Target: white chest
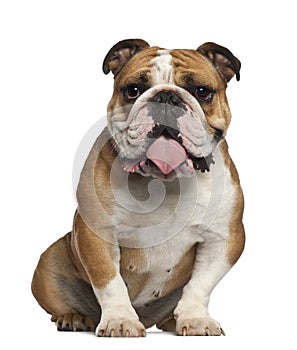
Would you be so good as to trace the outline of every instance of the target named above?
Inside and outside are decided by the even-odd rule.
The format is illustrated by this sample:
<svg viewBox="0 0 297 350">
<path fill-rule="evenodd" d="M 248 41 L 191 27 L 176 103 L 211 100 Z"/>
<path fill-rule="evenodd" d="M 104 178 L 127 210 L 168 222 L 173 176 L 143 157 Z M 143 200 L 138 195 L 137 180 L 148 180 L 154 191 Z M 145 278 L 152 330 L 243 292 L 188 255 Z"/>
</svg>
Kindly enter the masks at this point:
<svg viewBox="0 0 297 350">
<path fill-rule="evenodd" d="M 203 173 L 197 172 L 194 177 L 177 179 L 171 182 L 163 182 L 159 180 L 137 175 L 129 176 L 123 172 L 118 183 L 113 186 L 114 202 L 114 212 L 113 216 L 116 238 L 122 246 L 134 248 L 146 248 L 164 244 L 172 239 L 180 233 L 185 231 L 189 241 L 200 241 L 207 238 L 207 231 L 211 230 L 225 237 L 228 233 L 228 225 L 233 206 L 235 190 L 229 170 L 225 165 L 219 149 L 214 152 L 215 165 L 211 167 L 211 171 Z"/>
</svg>

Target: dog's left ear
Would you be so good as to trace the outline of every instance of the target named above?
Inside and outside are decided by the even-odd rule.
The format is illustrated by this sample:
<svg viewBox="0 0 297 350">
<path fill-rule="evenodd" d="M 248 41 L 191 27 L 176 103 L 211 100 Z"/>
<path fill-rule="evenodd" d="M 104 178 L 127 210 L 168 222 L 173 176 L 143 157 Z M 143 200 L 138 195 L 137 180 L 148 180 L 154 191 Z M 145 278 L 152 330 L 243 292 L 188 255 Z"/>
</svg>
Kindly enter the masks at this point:
<svg viewBox="0 0 297 350">
<path fill-rule="evenodd" d="M 114 45 L 109 51 L 106 56 L 103 63 L 103 72 L 107 75 L 111 70 L 114 75 L 116 75 L 130 58 L 139 52 L 146 47 L 149 47 L 149 44 L 145 41 L 141 39 L 126 39 L 128 40 L 123 40 Z"/>
<path fill-rule="evenodd" d="M 229 82 L 235 73 L 237 81 L 241 80 L 240 79 L 240 74 L 241 62 L 233 55 L 231 51 L 224 47 L 217 44 L 211 42 L 207 42 L 202 45 L 196 50 L 201 53 L 210 59 L 223 78 L 228 82 Z"/>
</svg>

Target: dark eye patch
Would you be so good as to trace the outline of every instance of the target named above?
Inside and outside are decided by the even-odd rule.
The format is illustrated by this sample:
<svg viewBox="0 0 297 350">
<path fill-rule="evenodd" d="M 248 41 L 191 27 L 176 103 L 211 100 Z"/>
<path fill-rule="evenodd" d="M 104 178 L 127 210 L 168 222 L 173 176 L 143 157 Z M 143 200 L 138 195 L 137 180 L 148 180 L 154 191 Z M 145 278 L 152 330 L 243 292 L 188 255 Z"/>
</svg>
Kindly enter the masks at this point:
<svg viewBox="0 0 297 350">
<path fill-rule="evenodd" d="M 191 75 L 186 75 L 184 79 L 185 83 L 185 89 L 186 89 L 201 103 L 210 103 L 212 100 L 216 92 L 215 90 L 207 85 L 200 82 L 196 82 Z"/>
</svg>

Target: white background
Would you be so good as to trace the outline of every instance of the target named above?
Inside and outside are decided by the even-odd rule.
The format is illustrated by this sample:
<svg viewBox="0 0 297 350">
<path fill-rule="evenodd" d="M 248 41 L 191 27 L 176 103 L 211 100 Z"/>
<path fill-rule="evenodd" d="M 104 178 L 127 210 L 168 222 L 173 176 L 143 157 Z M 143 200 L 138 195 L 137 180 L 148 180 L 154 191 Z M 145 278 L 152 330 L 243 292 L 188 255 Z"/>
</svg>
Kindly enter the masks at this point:
<svg viewBox="0 0 297 350">
<path fill-rule="evenodd" d="M 24 347 L 34 349 L 62 348 L 111 349 L 152 349 L 178 347 L 240 349 L 267 347 L 275 345 L 288 349 L 296 346 L 296 233 L 296 80 L 296 8 L 293 1 L 163 1 L 63 1 L 20 1 L 6 0 L 0 4 L 0 96 L 1 122 L 0 126 L 1 226 L 1 342 L 7 348 Z M 100 67 L 107 51 L 118 41 L 127 38 L 143 38 L 153 45 L 169 48 L 195 48 L 207 41 L 214 41 L 229 48 L 242 61 L 241 82 L 231 81 L 228 92 L 233 118 L 228 137 L 230 151 L 239 171 L 246 199 L 245 222 L 247 241 L 245 252 L 239 262 L 220 283 L 212 295 L 210 309 L 212 316 L 220 322 L 227 333 L 227 337 L 214 338 L 180 337 L 150 332 L 146 339 L 100 339 L 88 333 L 62 333 L 56 331 L 48 316 L 37 304 L 29 291 L 32 274 L 40 254 L 48 245 L 71 229 L 72 217 L 76 206 L 72 191 L 72 163 L 79 142 L 89 128 L 105 114 L 106 105 L 111 94 L 112 76 L 105 76 Z"/>
</svg>

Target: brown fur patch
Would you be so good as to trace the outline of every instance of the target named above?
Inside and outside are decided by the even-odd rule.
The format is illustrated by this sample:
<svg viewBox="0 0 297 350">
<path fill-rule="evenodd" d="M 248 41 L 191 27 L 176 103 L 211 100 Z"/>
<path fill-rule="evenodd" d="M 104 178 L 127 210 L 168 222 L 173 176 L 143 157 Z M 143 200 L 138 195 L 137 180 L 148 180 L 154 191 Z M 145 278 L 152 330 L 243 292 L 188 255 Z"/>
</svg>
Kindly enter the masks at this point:
<svg viewBox="0 0 297 350">
<path fill-rule="evenodd" d="M 245 241 L 245 234 L 244 227 L 242 222 L 244 203 L 243 193 L 238 180 L 236 184 L 236 196 L 233 208 L 233 212 L 231 221 L 229 225 L 229 234 L 227 254 L 228 260 L 231 265 L 235 264 L 241 255 L 244 249 Z M 238 174 L 234 165 L 233 161 L 231 160 L 230 170 L 234 177 L 238 179 Z"/>
<path fill-rule="evenodd" d="M 73 268 L 72 261 L 69 251 L 69 238 L 71 233 L 69 233 L 61 238 L 50 246 L 41 256 L 38 264 L 35 270 L 31 286 L 33 294 L 43 309 L 44 308 L 49 313 L 57 315 L 62 315 L 74 312 L 73 306 L 69 297 L 60 290 L 59 283 L 57 276 L 66 280 L 74 281 L 78 276 L 75 269 Z"/>
<path fill-rule="evenodd" d="M 144 258 L 143 249 L 131 248 L 121 247 L 120 273 L 127 286 L 128 291 L 131 301 L 133 301 L 145 286 L 147 281 L 149 277 L 149 272 L 142 272 L 145 266 L 145 262 Z"/>
<path fill-rule="evenodd" d="M 227 256 L 228 262 L 232 265 L 234 265 L 241 255 L 243 251 L 245 243 L 245 234 L 244 227 L 242 223 L 244 205 L 244 201 L 242 189 L 241 189 L 239 176 L 236 168 L 228 152 L 228 146 L 225 140 L 220 146 L 224 159 L 225 164 L 229 169 L 231 174 L 231 178 L 235 187 L 236 195 L 233 207 L 233 212 L 231 216 L 231 220 L 229 226 L 229 238 L 227 244 Z"/>
<path fill-rule="evenodd" d="M 168 272 L 169 278 L 164 285 L 162 289 L 162 295 L 168 294 L 172 291 L 181 286 L 187 283 L 190 279 L 193 269 L 193 265 L 195 260 L 197 245 L 192 246 L 183 256 L 177 264 L 172 270 Z"/>
<path fill-rule="evenodd" d="M 74 226 L 74 243 L 79 258 L 82 263 L 90 281 L 94 287 L 103 288 L 115 277 L 116 273 L 114 258 L 114 246 L 100 237 L 89 229 L 79 215 L 77 215 Z"/>
<path fill-rule="evenodd" d="M 112 213 L 112 194 L 110 180 L 110 170 L 112 165 L 115 160 L 117 154 L 111 142 L 111 137 L 109 132 L 106 127 L 97 139 L 86 161 L 80 176 L 80 178 L 77 190 L 78 210 L 81 216 L 87 224 L 91 227 L 94 232 L 100 232 L 100 230 L 96 231 L 89 225 L 98 225 L 98 229 L 102 228 L 105 224 L 109 224 Z M 93 221 L 98 217 L 97 221 Z"/>
<path fill-rule="evenodd" d="M 145 75 L 147 79 L 147 85 L 150 86 L 152 85 L 152 78 L 151 74 L 152 64 L 152 59 L 157 56 L 158 47 L 148 47 L 143 50 L 128 61 L 118 75 L 116 76 L 114 84 L 114 91 L 111 99 L 108 105 L 108 111 L 127 105 L 127 104 L 124 100 L 121 90 L 123 86 L 129 83 L 134 83 L 138 82 L 141 75 Z"/>
<path fill-rule="evenodd" d="M 116 156 L 116 154 L 110 140 L 110 134 L 106 128 L 96 141 L 87 159 L 81 174 L 77 191 L 78 207 L 78 212 L 74 219 L 72 245 L 88 276 L 93 286 L 98 288 L 102 288 L 106 286 L 116 274 L 114 259 L 114 254 L 113 235 L 111 231 L 112 207 L 113 199 L 110 182 L 110 170 Z"/>
</svg>

